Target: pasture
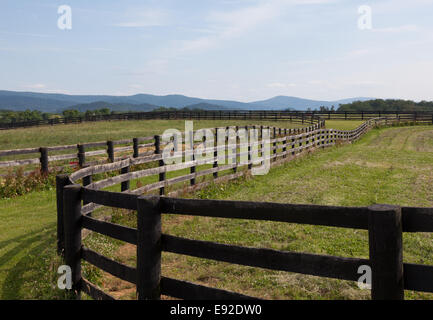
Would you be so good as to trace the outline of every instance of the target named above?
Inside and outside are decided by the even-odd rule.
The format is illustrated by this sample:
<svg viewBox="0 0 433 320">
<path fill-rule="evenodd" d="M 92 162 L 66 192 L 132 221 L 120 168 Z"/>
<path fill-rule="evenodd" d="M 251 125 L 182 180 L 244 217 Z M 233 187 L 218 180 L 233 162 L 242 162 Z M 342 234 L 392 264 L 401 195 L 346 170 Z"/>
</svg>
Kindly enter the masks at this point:
<svg viewBox="0 0 433 320">
<path fill-rule="evenodd" d="M 432 127 L 415 127 L 374 129 L 355 144 L 327 149 L 301 158 L 272 169 L 267 175 L 241 179 L 222 185 L 215 185 L 188 196 L 202 198 L 227 199 L 353 206 L 380 203 L 433 207 L 432 175 L 433 135 Z M 60 261 L 55 252 L 56 213 L 55 204 L 55 189 L 41 192 L 34 192 L 17 198 L 0 200 L 0 213 L 3 222 L 0 226 L 0 299 L 53 299 L 64 298 L 63 292 L 53 288 L 57 276 L 55 272 Z M 167 216 L 163 222 L 164 232 L 190 238 L 250 246 L 346 256 L 366 257 L 368 253 L 367 232 L 327 227 L 300 226 L 291 224 L 209 218 Z M 354 283 L 239 266 L 172 254 L 163 253 L 163 273 L 169 276 L 215 287 L 219 287 L 263 298 L 282 299 L 363 299 L 369 297 L 369 291 L 360 291 Z M 50 133 L 40 133 L 52 144 L 76 143 L 76 138 L 85 141 L 95 141 L 161 133 L 150 130 L 144 134 L 139 125 L 136 129 L 128 128 L 131 122 L 113 122 L 107 123 L 95 123 L 91 126 L 102 124 L 101 128 L 90 132 L 78 127 L 87 124 L 71 125 L 72 131 L 50 138 Z M 93 233 L 84 241 L 88 247 L 127 264 L 133 264 L 135 260 L 135 248 Z M 405 262 L 433 264 L 431 234 L 405 235 L 404 242 Z M 134 287 L 87 265 L 84 270 L 87 279 L 92 280 L 116 297 L 130 299 L 136 295 Z M 112 210 L 113 222 L 134 226 L 136 220 L 134 214 L 121 210 Z M 327 128 L 351 129 L 360 123 L 339 121 L 327 121 Z M 32 141 L 30 133 L 20 147 L 27 147 L 34 143 L 50 144 L 45 141 Z M 429 294 L 406 292 L 408 298 L 432 298 Z M 204 121 L 195 128 L 223 125 L 212 121 Z M 158 129 L 174 127 L 172 121 L 162 124 Z M 114 134 L 112 126 L 123 124 L 122 128 Z M 280 121 L 268 124 L 284 127 Z M 122 130 L 138 130 L 131 133 L 121 133 Z M 50 127 L 31 128 L 50 131 Z M 185 122 L 179 121 L 179 130 Z M 100 135 L 96 138 L 92 137 L 93 132 Z M 242 125 L 241 121 L 236 121 L 236 125 Z M 6 149 L 2 143 L 0 149 Z"/>
<path fill-rule="evenodd" d="M 46 126 L 5 130 L 0 130 L 0 150 L 9 149 L 73 144 L 112 140 L 117 140 L 138 137 L 151 136 L 157 134 L 162 134 L 164 130 L 172 128 L 184 131 L 185 125 L 185 120 L 117 120 L 113 121 L 85 122 L 78 124 L 70 124 L 58 126 Z M 193 120 L 194 124 L 194 129 L 207 128 L 212 128 L 221 126 L 244 126 L 250 124 L 269 126 L 276 126 L 286 128 L 293 128 L 303 126 L 296 123 L 292 123 L 288 121 L 269 121 L 247 120 Z M 337 121 L 341 123 L 345 121 Z"/>
<path fill-rule="evenodd" d="M 6 161 L 35 159 L 35 163 L 20 165 L 26 173 L 41 167 L 38 159 L 41 155 L 39 149 L 41 147 L 50 147 L 70 145 L 74 148 L 75 145 L 102 141 L 104 146 L 86 148 L 86 151 L 91 151 L 100 150 L 106 148 L 105 143 L 109 140 L 113 141 L 123 139 L 129 139 L 131 143 L 133 138 L 146 137 L 157 135 L 162 135 L 166 129 L 177 129 L 183 132 L 185 129 L 185 120 L 117 120 L 113 121 L 87 122 L 70 124 L 59 126 L 46 126 L 14 129 L 10 130 L 0 130 L 0 150 L 31 148 L 35 148 L 37 150 L 23 154 L 0 155 L 0 174 L 5 175 L 17 169 L 17 167 L 4 166 Z M 211 128 L 229 126 L 243 126 L 253 124 L 267 126 L 277 126 L 281 128 L 291 128 L 302 127 L 302 124 L 285 120 L 276 121 L 232 120 L 193 120 L 194 130 L 205 128 Z M 72 159 L 78 152 L 76 147 L 75 150 L 67 149 L 61 149 L 49 152 L 49 156 L 58 156 L 72 154 Z M 69 167 L 70 157 L 69 160 L 54 161 L 47 166 L 51 167 Z M 92 161 L 106 161 L 107 154 L 94 157 L 86 157 Z M 77 162 L 76 158 L 72 161 Z"/>
</svg>

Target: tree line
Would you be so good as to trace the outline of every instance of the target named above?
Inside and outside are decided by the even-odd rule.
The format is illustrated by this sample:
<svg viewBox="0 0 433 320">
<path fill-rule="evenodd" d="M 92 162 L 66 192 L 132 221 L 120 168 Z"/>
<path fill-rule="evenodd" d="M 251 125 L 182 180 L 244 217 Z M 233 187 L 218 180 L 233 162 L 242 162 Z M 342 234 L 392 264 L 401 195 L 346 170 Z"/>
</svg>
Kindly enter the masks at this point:
<svg viewBox="0 0 433 320">
<path fill-rule="evenodd" d="M 94 110 L 88 110 L 85 112 L 81 112 L 75 109 L 69 109 L 65 110 L 60 113 L 53 113 L 43 112 L 36 110 L 15 111 L 7 110 L 0 110 L 0 123 L 13 123 L 20 122 L 37 121 L 46 120 L 63 117 L 65 118 L 78 117 L 86 117 L 98 115 L 107 115 L 111 114 L 116 113 L 111 111 L 107 107 L 102 109 Z"/>
<path fill-rule="evenodd" d="M 382 99 L 374 99 L 376 100 L 360 101 L 356 101 L 351 103 L 345 104 L 341 104 L 337 111 L 350 111 L 354 112 L 361 111 L 397 111 L 414 112 L 418 112 L 433 111 L 433 101 L 427 101 L 415 102 L 410 100 Z"/>
<path fill-rule="evenodd" d="M 89 110 L 82 112 L 76 109 L 68 109 L 64 110 L 60 113 L 53 113 L 43 112 L 36 110 L 15 111 L 7 110 L 0 110 L 0 123 L 12 123 L 23 122 L 36 121 L 47 120 L 57 118 L 75 118 L 82 117 L 84 118 L 94 116 L 116 114 L 123 112 L 117 111 L 112 111 L 108 108 L 100 108 L 102 109 Z M 168 107 L 160 107 L 153 110 L 152 111 L 162 112 L 167 111 L 205 111 L 197 108 L 192 109 L 186 107 L 181 109 Z M 138 111 L 131 111 L 134 112 L 140 112 Z"/>
</svg>

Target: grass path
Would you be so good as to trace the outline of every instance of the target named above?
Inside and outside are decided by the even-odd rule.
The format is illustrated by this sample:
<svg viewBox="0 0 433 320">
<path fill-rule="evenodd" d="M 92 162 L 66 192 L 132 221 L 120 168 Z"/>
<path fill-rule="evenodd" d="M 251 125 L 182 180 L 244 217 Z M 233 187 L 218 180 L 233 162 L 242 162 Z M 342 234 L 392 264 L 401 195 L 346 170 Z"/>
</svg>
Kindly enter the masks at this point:
<svg viewBox="0 0 433 320">
<path fill-rule="evenodd" d="M 36 192 L 14 199 L 0 199 L 0 299 L 43 299 L 62 298 L 63 294 L 58 290 L 52 288 L 56 281 L 56 272 L 59 261 L 55 256 L 56 244 L 56 209 L 55 191 L 45 191 L 43 192 Z"/>
</svg>

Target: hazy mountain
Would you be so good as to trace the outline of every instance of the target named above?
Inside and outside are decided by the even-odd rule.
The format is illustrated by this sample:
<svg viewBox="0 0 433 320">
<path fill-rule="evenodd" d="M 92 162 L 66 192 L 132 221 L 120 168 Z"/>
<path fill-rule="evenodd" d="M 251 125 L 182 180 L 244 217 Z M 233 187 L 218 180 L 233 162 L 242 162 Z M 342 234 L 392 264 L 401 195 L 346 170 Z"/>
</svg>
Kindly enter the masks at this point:
<svg viewBox="0 0 433 320">
<path fill-rule="evenodd" d="M 207 103 L 203 103 L 203 102 L 201 103 L 193 104 L 191 105 L 187 105 L 186 108 L 191 109 L 212 110 L 230 110 L 230 108 L 227 108 L 220 105 L 218 105 Z"/>
<path fill-rule="evenodd" d="M 73 109 L 77 110 L 81 112 L 96 110 L 104 108 L 108 108 L 111 111 L 127 112 L 134 111 L 144 112 L 151 111 L 159 106 L 154 105 L 143 103 L 145 104 L 139 104 L 117 103 L 110 103 L 103 101 L 98 101 L 92 103 L 73 105 L 63 109 Z"/>
<path fill-rule="evenodd" d="M 322 106 L 331 107 L 333 104 L 337 110 L 339 104 L 348 103 L 358 100 L 362 101 L 369 100 L 369 98 L 352 98 L 333 101 L 324 101 L 312 100 L 286 96 L 278 96 L 270 99 L 248 103 L 229 100 L 203 99 L 181 95 L 168 95 L 162 96 L 146 94 L 139 94 L 128 96 L 94 95 L 73 95 L 46 93 L 23 92 L 7 91 L 0 91 L 0 109 L 22 110 L 29 109 L 34 109 L 46 112 L 58 112 L 67 108 L 77 106 L 84 111 L 89 109 L 92 110 L 98 105 L 102 105 L 106 102 L 110 109 L 118 111 L 124 110 L 133 111 L 147 111 L 152 109 L 157 106 L 180 108 L 194 106 L 194 108 L 199 108 L 211 110 L 218 110 L 222 109 L 231 110 L 281 110 L 286 109 L 305 110 L 309 108 L 313 109 Z"/>
<path fill-rule="evenodd" d="M 136 101 L 138 103 L 147 103 L 161 106 L 170 107 L 180 108 L 187 107 L 198 104 L 203 103 L 210 105 L 219 106 L 229 109 L 248 109 L 250 104 L 241 102 L 228 100 L 203 99 L 199 98 L 190 97 L 182 95 L 172 95 L 160 96 L 145 94 L 138 94 L 128 97 L 128 99 Z M 122 99 L 124 97 L 116 97 Z"/>
<path fill-rule="evenodd" d="M 0 97 L 0 109 L 6 109 L 16 111 L 22 111 L 28 109 L 34 109 L 47 112 L 56 112 L 61 108 L 69 106 L 72 103 L 64 101 L 53 99 L 46 98 L 42 96 L 40 97 L 36 97 L 16 95 L 12 94 L 8 95 L 2 94 Z"/>
</svg>

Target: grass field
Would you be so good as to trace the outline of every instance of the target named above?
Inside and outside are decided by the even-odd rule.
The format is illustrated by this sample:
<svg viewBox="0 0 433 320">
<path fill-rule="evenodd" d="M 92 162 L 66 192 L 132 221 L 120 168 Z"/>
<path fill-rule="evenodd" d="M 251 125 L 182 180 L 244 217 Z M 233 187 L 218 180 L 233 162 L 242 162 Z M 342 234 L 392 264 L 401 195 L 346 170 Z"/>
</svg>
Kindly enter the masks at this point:
<svg viewBox="0 0 433 320">
<path fill-rule="evenodd" d="M 385 203 L 418 206 L 433 206 L 433 127 L 403 127 L 374 130 L 355 144 L 333 148 L 309 155 L 271 170 L 268 175 L 241 180 L 224 185 L 213 186 L 191 196 L 206 198 L 340 205 L 368 205 L 374 203 Z M 0 199 L 0 299 L 55 299 L 64 298 L 64 293 L 54 288 L 58 277 L 55 272 L 60 262 L 55 253 L 56 214 L 55 203 L 55 189 L 41 192 L 35 192 L 13 199 Z M 163 224 L 164 232 L 190 238 L 253 246 L 354 257 L 368 257 L 367 232 L 345 229 L 294 225 L 290 224 L 170 216 L 165 216 Z M 355 283 L 305 276 L 283 272 L 275 272 L 163 253 L 163 274 L 169 276 L 265 298 L 298 299 L 358 299 L 369 298 L 369 292 L 359 290 Z M 433 264 L 433 249 L 431 234 L 404 235 L 404 261 Z M 107 240 L 102 236 L 92 235 L 86 239 L 86 245 L 117 260 L 134 265 L 134 247 Z M 120 298 L 133 298 L 135 289 L 131 286 L 86 266 L 85 275 L 107 288 L 112 294 Z M 114 210 L 113 221 L 130 225 L 135 225 L 134 214 L 125 215 L 121 210 Z M 427 294 L 406 292 L 408 298 L 433 298 Z"/>
<path fill-rule="evenodd" d="M 129 120 L 127 121 L 113 121 L 87 122 L 80 124 L 74 124 L 51 126 L 46 126 L 0 131 L 0 150 L 33 147 L 74 144 L 101 141 L 127 139 L 125 138 L 143 137 L 161 134 L 167 129 L 172 128 L 178 129 L 184 132 L 185 126 L 185 120 Z M 244 126 L 250 124 L 273 126 L 284 128 L 291 128 L 303 126 L 301 124 L 297 124 L 286 121 L 266 121 L 244 120 L 194 120 L 194 129 L 219 127 L 226 126 Z"/>
<path fill-rule="evenodd" d="M 326 128 L 332 129 L 345 130 L 352 130 L 356 128 L 361 125 L 364 121 L 352 120 L 346 120 L 348 121 L 342 120 L 326 120 L 325 122 Z"/>
</svg>

